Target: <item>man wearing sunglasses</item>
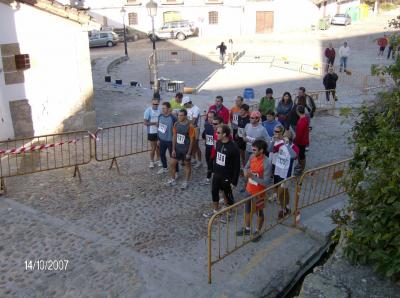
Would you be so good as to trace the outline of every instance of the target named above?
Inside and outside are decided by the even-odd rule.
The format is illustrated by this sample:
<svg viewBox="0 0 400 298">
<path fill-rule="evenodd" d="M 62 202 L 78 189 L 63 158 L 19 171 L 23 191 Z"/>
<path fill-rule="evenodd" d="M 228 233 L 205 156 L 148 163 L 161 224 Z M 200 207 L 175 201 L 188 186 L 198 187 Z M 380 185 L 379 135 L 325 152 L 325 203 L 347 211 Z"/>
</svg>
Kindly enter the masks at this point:
<svg viewBox="0 0 400 298">
<path fill-rule="evenodd" d="M 144 125 L 147 126 L 147 136 L 150 143 L 150 159 L 149 168 L 154 168 L 155 164 L 162 167 L 162 163 L 159 160 L 160 156 L 158 146 L 157 148 L 158 134 L 158 119 L 161 112 L 159 106 L 160 102 L 160 98 L 152 98 L 152 106 L 147 108 L 144 113 Z M 154 160 L 155 154 L 157 157 L 156 163 Z"/>
<path fill-rule="evenodd" d="M 235 143 L 232 141 L 230 128 L 226 125 L 220 125 L 217 129 L 218 140 L 216 146 L 216 155 L 214 161 L 214 172 L 212 180 L 212 212 L 204 213 L 203 216 L 208 218 L 218 211 L 219 207 L 219 192 L 221 189 L 224 193 L 225 204 L 229 206 L 234 204 L 234 199 L 232 191 L 232 186 L 237 186 L 240 170 L 240 156 L 239 151 Z M 221 223 L 226 223 L 226 219 L 222 217 L 220 219 Z"/>
<path fill-rule="evenodd" d="M 244 139 L 246 142 L 245 163 L 247 163 L 249 157 L 252 153 L 252 144 L 253 144 L 255 140 L 262 140 L 269 144 L 270 139 L 266 130 L 262 125 L 260 122 L 261 117 L 261 113 L 258 111 L 253 111 L 250 116 L 250 121 L 251 122 L 246 125 L 244 135 Z"/>
</svg>

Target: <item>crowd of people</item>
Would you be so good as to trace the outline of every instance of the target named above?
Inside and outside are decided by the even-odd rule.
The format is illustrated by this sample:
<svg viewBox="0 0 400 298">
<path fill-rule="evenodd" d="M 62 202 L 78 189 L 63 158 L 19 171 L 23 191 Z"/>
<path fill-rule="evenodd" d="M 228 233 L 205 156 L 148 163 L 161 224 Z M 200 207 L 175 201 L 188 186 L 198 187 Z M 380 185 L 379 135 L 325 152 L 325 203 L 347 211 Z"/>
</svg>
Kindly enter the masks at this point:
<svg viewBox="0 0 400 298">
<path fill-rule="evenodd" d="M 316 108 L 313 99 L 307 94 L 304 87 L 300 87 L 297 95 L 294 99 L 289 92 L 285 92 L 277 104 L 271 88 L 267 88 L 265 97 L 261 98 L 258 110 L 251 110 L 249 105 L 244 102 L 243 97 L 237 96 L 234 105 L 229 109 L 225 106 L 223 96 L 216 96 L 214 105 L 209 106 L 204 124 L 200 121 L 202 116 L 200 110 L 189 97 L 179 93 L 170 101 L 163 101 L 160 107 L 160 98 L 153 98 L 151 106 L 144 111 L 144 124 L 147 128 L 148 140 L 151 144 L 149 168 L 161 167 L 157 173 L 169 175 L 166 185 L 171 187 L 177 185 L 181 167 L 183 167 L 183 178 L 179 188 L 186 189 L 189 185 L 192 169 L 197 170 L 203 166 L 203 151 L 207 169 L 204 179 L 200 182 L 201 186 L 211 185 L 212 206 L 209 212 L 205 212 L 203 216 L 208 218 L 218 211 L 222 203 L 229 207 L 235 202 L 232 190 L 238 186 L 240 178 L 244 181 L 245 187 L 239 190 L 247 197 L 258 193 L 269 186 L 280 182 L 294 175 L 301 175 L 306 165 L 306 152 L 309 142 L 310 123 Z M 253 239 L 258 239 L 258 232 L 263 224 L 263 211 L 265 198 L 261 195 L 253 204 L 246 205 L 246 228 L 237 232 L 238 236 L 250 234 L 250 213 L 254 210 L 258 215 L 258 228 Z M 280 199 L 280 209 L 278 217 L 282 218 L 291 212 L 288 199 Z M 166 154 L 167 150 L 171 159 L 168 165 Z M 220 217 L 220 222 L 226 222 L 226 218 Z M 204 140 L 204 147 L 198 140 Z M 224 194 L 220 200 L 220 192 Z"/>
</svg>

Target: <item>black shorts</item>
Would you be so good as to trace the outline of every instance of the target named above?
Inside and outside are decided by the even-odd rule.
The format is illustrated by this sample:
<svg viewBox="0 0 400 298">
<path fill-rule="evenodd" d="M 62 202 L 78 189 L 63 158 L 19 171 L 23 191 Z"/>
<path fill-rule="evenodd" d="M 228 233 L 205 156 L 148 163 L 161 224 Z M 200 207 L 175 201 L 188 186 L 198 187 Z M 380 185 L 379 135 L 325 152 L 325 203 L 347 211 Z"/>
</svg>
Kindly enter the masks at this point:
<svg viewBox="0 0 400 298">
<path fill-rule="evenodd" d="M 190 161 L 190 159 L 186 159 L 186 157 L 187 153 L 185 152 L 176 151 L 175 154 L 176 152 L 176 156 L 177 157 L 173 158 L 179 161 Z"/>
<path fill-rule="evenodd" d="M 305 151 L 306 146 L 305 145 L 301 145 L 295 144 L 298 146 L 299 150 L 299 160 L 305 160 L 306 156 L 305 153 L 306 149 Z"/>
<path fill-rule="evenodd" d="M 236 139 L 235 142 L 237 146 L 240 150 L 245 151 L 246 149 L 246 142 L 242 139 L 244 138 L 240 138 L 240 137 Z"/>
<path fill-rule="evenodd" d="M 286 179 L 279 177 L 281 176 L 275 175 L 274 175 L 273 179 L 273 183 L 276 184 L 284 180 Z"/>
<path fill-rule="evenodd" d="M 380 51 L 384 51 L 385 50 L 385 46 L 381 46 L 380 49 Z"/>
<path fill-rule="evenodd" d="M 153 134 L 148 133 L 148 141 L 157 141 L 158 139 L 158 135 L 157 133 Z"/>
</svg>

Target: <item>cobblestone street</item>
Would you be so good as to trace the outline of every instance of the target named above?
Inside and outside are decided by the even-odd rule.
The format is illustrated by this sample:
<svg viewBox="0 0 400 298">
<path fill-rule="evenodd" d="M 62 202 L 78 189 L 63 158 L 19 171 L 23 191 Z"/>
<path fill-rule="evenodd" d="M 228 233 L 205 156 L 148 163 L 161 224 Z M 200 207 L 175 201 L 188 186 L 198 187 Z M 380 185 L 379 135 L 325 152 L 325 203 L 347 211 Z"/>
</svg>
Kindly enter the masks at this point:
<svg viewBox="0 0 400 298">
<path fill-rule="evenodd" d="M 169 188 L 163 185 L 168 176 L 156 174 L 157 169 L 148 169 L 148 152 L 117 159 L 121 174 L 115 168 L 109 169 L 111 161 L 98 162 L 93 159 L 88 165 L 80 166 L 82 182 L 72 177 L 73 168 L 50 171 L 6 179 L 7 195 L 0 198 L 0 259 L 5 261 L 0 264 L 0 297 L 217 297 L 220 293 L 207 286 L 206 274 L 207 256 L 206 244 L 207 220 L 201 214 L 211 207 L 211 187 L 198 185 L 207 175 L 204 160 L 202 169 L 192 171 L 192 179 L 185 192 L 176 187 Z M 142 121 L 144 107 L 149 101 L 152 91 L 144 88 L 114 90 L 104 83 L 105 70 L 109 62 L 119 56 L 108 49 L 93 50 L 93 77 L 95 88 L 95 102 L 98 126 L 102 127 Z M 322 114 L 312 119 L 311 145 L 306 157 L 308 169 L 350 157 L 352 152 L 347 139 L 350 135 L 351 121 L 345 121 L 337 109 L 333 115 Z M 140 47 L 149 47 L 149 41 L 138 41 L 136 52 L 129 61 L 114 68 L 112 75 L 128 77 L 140 81 L 147 75 L 147 60 L 149 50 Z M 26 270 L 24 261 L 39 260 L 69 260 L 66 270 L 53 271 L 45 270 Z M 210 89 L 193 97 L 203 111 L 214 99 L 216 92 L 209 83 Z M 275 83 L 283 89 L 296 88 L 304 78 L 312 86 L 321 83 L 314 78 L 298 76 L 292 80 Z M 271 243 L 282 234 L 292 236 L 300 242 L 303 236 L 299 231 L 293 232 L 283 225 L 268 236 Z M 232 268 L 249 259 L 232 256 L 234 261 L 222 262 L 219 272 L 228 279 Z M 357 107 L 364 101 L 373 100 L 374 95 L 343 98 L 342 106 Z M 208 62 L 189 78 L 194 84 L 213 70 L 214 64 Z M 240 94 L 242 87 L 228 89 L 226 105 L 231 106 L 234 94 Z M 229 80 L 236 70 L 227 68 L 222 70 Z M 306 252 L 316 245 L 313 239 L 304 244 Z M 258 94 L 266 88 L 260 80 L 257 85 Z M 335 200 L 320 205 L 320 210 L 333 205 Z M 237 187 L 234 193 L 236 201 L 242 198 Z M 170 65 L 163 69 L 168 73 L 175 71 Z M 164 99 L 170 97 L 173 93 L 162 93 Z M 282 240 L 286 250 L 291 242 Z M 276 71 L 282 78 L 287 72 Z M 175 46 L 165 42 L 165 48 Z"/>
</svg>

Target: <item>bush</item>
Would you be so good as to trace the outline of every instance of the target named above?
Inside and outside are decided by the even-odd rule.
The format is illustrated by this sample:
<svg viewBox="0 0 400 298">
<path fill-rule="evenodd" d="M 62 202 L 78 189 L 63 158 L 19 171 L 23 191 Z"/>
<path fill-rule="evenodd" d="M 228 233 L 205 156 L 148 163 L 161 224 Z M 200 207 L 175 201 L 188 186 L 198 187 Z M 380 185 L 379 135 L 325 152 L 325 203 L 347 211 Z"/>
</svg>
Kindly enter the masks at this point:
<svg viewBox="0 0 400 298">
<path fill-rule="evenodd" d="M 392 3 L 382 3 L 379 7 L 380 10 L 387 11 L 392 10 L 397 8 L 397 5 L 396 5 Z"/>
<path fill-rule="evenodd" d="M 350 177 L 346 184 L 350 198 L 349 207 L 350 211 L 354 212 L 354 217 L 349 227 L 352 232 L 348 234 L 348 239 L 344 254 L 355 262 L 372 264 L 377 271 L 395 279 L 400 279 L 400 90 L 396 89 L 389 93 L 381 94 L 381 99 L 372 107 L 364 107 L 361 112 L 360 117 L 353 128 L 355 149 L 354 158 L 350 165 Z"/>
</svg>

